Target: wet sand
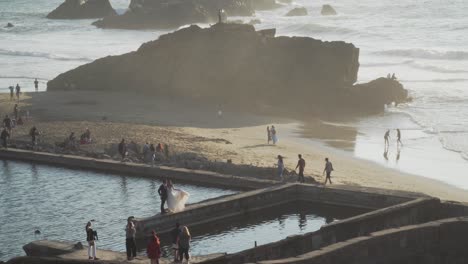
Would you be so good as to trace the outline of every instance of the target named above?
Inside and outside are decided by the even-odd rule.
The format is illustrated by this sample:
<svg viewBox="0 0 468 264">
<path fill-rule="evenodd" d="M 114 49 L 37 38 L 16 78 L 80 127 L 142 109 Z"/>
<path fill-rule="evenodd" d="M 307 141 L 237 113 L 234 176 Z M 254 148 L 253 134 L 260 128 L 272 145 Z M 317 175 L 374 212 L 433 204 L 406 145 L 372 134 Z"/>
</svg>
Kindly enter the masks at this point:
<svg viewBox="0 0 468 264">
<path fill-rule="evenodd" d="M 285 157 L 286 169 L 294 169 L 298 153 L 302 154 L 307 163 L 306 174 L 313 177 L 320 182 L 324 182 L 323 171 L 325 157 L 329 157 L 333 163 L 335 170 L 332 175 L 333 183 L 419 192 L 449 200 L 468 202 L 468 192 L 453 186 L 431 179 L 405 173 L 354 157 L 353 153 L 339 150 L 326 146 L 318 141 L 308 139 L 302 134 L 304 125 L 296 121 L 264 115 L 257 115 L 235 112 L 226 107 L 221 118 L 217 114 L 218 110 L 216 105 L 199 105 L 189 102 L 177 102 L 131 94 L 91 92 L 47 92 L 27 94 L 19 104 L 24 113 L 27 108 L 33 118 L 26 125 L 14 131 L 13 138 L 28 139 L 27 133 L 34 123 L 43 133 L 43 140 L 50 142 L 63 141 L 72 130 L 78 135 L 88 126 L 91 130 L 95 143 L 87 147 L 99 149 L 117 143 L 122 137 L 140 143 L 147 141 L 155 143 L 162 142 L 167 143 L 177 151 L 201 155 L 211 160 L 224 161 L 231 159 L 234 164 L 250 164 L 263 167 L 274 167 L 276 163 L 276 156 L 280 154 Z M 345 139 L 355 137 L 354 132 L 321 125 L 313 122 L 308 122 L 308 126 L 317 127 L 316 132 L 317 138 L 331 136 L 344 138 L 341 143 L 352 149 L 354 142 Z M 280 140 L 276 146 L 267 143 L 266 126 L 275 124 Z M 7 95 L 0 95 L 0 111 L 2 115 L 12 111 L 14 103 L 10 102 Z"/>
</svg>

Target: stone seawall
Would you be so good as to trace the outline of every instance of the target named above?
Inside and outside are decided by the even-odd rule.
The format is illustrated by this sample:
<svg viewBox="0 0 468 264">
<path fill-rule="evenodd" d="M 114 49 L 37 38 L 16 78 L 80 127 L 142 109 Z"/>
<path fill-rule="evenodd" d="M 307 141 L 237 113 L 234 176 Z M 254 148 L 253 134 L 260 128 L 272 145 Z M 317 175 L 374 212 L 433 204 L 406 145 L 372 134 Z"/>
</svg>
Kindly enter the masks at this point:
<svg viewBox="0 0 468 264">
<path fill-rule="evenodd" d="M 42 163 L 78 169 L 92 170 L 111 173 L 140 176 L 145 177 L 167 179 L 184 182 L 229 188 L 247 189 L 261 189 L 279 183 L 275 181 L 219 174 L 214 172 L 162 166 L 157 166 L 151 167 L 151 165 L 122 162 L 111 160 L 102 160 L 85 157 L 68 155 L 63 155 L 17 149 L 0 150 L 0 159 L 6 159 Z"/>
<path fill-rule="evenodd" d="M 419 225 L 414 225 L 372 233 L 367 236 L 355 238 L 344 242 L 337 243 L 319 250 L 295 257 L 268 261 L 258 261 L 259 264 L 335 264 L 341 263 L 352 264 L 368 264 L 372 263 L 387 264 L 445 264 L 468 263 L 468 252 L 466 248 L 468 241 L 468 218 L 452 218 L 427 223 Z"/>
<path fill-rule="evenodd" d="M 203 263 L 216 264 L 222 264 L 227 263 L 232 264 L 254 262 L 261 260 L 278 259 L 292 257 L 330 245 L 339 242 L 361 236 L 365 236 L 373 232 L 390 228 L 422 223 L 433 220 L 440 219 L 437 214 L 441 204 L 439 199 L 433 198 L 418 198 L 418 199 L 410 201 L 356 216 L 339 221 L 323 226 L 320 230 L 302 235 L 291 236 L 277 242 L 260 246 L 237 253 L 210 260 Z"/>
</svg>

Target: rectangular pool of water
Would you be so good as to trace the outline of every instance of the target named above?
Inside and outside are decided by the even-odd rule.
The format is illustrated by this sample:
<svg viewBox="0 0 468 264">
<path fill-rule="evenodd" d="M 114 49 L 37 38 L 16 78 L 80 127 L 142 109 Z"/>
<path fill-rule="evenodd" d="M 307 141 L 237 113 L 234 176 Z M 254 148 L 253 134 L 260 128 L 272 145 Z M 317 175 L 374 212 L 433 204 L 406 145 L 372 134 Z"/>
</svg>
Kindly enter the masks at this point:
<svg viewBox="0 0 468 264">
<path fill-rule="evenodd" d="M 99 235 L 98 248 L 119 251 L 125 251 L 125 230 L 127 216 L 147 217 L 159 213 L 160 199 L 157 190 L 161 184 L 161 180 L 131 176 L 119 175 L 82 170 L 75 170 L 59 167 L 22 162 L 10 161 L 0 161 L 0 238 L 0 260 L 5 261 L 13 257 L 25 255 L 21 247 L 32 241 L 41 239 L 79 241 L 84 243 L 86 239 L 85 226 L 88 221 L 95 219 L 94 225 Z M 174 182 L 176 186 L 190 193 L 189 204 L 226 195 L 237 193 L 239 191 L 191 185 Z M 39 230 L 41 234 L 35 236 L 35 230 Z"/>
<path fill-rule="evenodd" d="M 261 210 L 238 217 L 231 218 L 193 228 L 189 228 L 192 236 L 191 249 L 191 254 L 196 255 L 202 255 L 214 253 L 233 253 L 254 247 L 255 244 L 260 245 L 278 241 L 292 235 L 302 234 L 318 230 L 322 226 L 337 220 L 343 219 L 363 213 L 368 211 L 360 209 L 332 206 L 327 206 L 319 204 L 301 202 L 297 203 L 293 203 Z M 171 237 L 167 234 L 162 234 L 160 237 L 163 248 L 163 253 L 166 257 L 171 255 Z M 146 241 L 138 241 L 138 247 L 141 255 L 145 255 Z"/>
</svg>

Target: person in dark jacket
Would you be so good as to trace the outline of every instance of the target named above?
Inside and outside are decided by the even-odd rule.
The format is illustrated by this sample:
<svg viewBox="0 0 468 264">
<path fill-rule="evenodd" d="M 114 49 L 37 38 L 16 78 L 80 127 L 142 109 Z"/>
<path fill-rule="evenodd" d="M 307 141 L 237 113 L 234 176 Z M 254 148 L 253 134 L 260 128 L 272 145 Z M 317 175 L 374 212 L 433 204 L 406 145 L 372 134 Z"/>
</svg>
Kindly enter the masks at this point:
<svg viewBox="0 0 468 264">
<path fill-rule="evenodd" d="M 161 256 L 161 252 L 160 241 L 155 231 L 153 229 L 152 231 L 152 236 L 150 242 L 148 243 L 147 250 L 147 254 L 151 264 L 159 264 L 159 260 Z"/>
<path fill-rule="evenodd" d="M 127 224 L 125 229 L 126 233 L 126 248 L 127 258 L 129 261 L 135 258 L 137 249 L 136 244 L 135 238 L 136 230 L 135 226 L 133 222 L 133 218 L 129 217 L 127 221 Z"/>
<path fill-rule="evenodd" d="M 178 244 L 179 248 L 179 257 L 181 261 L 183 261 L 184 256 L 187 261 L 188 262 L 190 258 L 189 252 L 190 246 L 191 236 L 187 226 L 184 226 L 179 236 Z"/>
<path fill-rule="evenodd" d="M 98 260 L 98 258 L 96 256 L 96 232 L 92 229 L 92 225 L 91 222 L 88 222 L 86 226 L 86 230 L 88 246 L 88 258 L 91 260 Z"/>
<path fill-rule="evenodd" d="M 163 184 L 161 184 L 158 190 L 158 194 L 160 195 L 161 203 L 161 213 L 165 213 L 166 211 L 164 207 L 164 206 L 166 202 L 168 197 L 168 193 L 167 180 L 164 180 Z"/>
<path fill-rule="evenodd" d="M 178 252 L 179 244 L 178 246 L 179 237 L 181 232 L 180 225 L 179 223 L 176 223 L 175 228 L 170 231 L 170 233 L 172 241 L 172 248 L 174 252 L 174 262 L 178 262 L 179 260 L 179 256 Z"/>
</svg>

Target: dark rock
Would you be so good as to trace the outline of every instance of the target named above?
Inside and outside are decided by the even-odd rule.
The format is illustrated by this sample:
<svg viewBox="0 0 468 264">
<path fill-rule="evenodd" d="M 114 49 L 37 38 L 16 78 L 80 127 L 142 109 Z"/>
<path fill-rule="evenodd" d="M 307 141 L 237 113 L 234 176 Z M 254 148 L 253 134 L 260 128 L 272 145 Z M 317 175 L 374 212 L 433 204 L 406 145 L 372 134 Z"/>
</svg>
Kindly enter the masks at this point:
<svg viewBox="0 0 468 264">
<path fill-rule="evenodd" d="M 406 92 L 397 81 L 379 80 L 370 83 L 353 86 L 356 81 L 359 67 L 359 49 L 352 44 L 341 42 L 326 42 L 306 37 L 274 37 L 275 30 L 256 31 L 252 25 L 224 24 L 217 24 L 209 28 L 203 29 L 197 26 L 191 26 L 169 34 L 163 35 L 157 40 L 145 43 L 136 51 L 118 56 L 109 56 L 61 74 L 48 83 L 48 91 L 67 90 L 66 83 L 75 83 L 75 90 L 98 89 L 108 91 L 129 90 L 160 96 L 186 98 L 207 103 L 223 102 L 247 110 L 257 110 L 258 105 L 272 105 L 281 106 L 291 111 L 295 110 L 308 113 L 344 109 L 351 113 L 353 108 L 367 112 L 380 111 L 384 103 L 395 100 L 400 102 L 405 100 Z"/>
<path fill-rule="evenodd" d="M 321 15 L 337 15 L 337 13 L 334 8 L 330 5 L 328 4 L 326 4 L 322 6 Z"/>
<path fill-rule="evenodd" d="M 74 246 L 73 248 L 76 250 L 80 250 L 84 249 L 83 244 L 81 242 L 77 242 Z"/>
<path fill-rule="evenodd" d="M 6 28 L 10 28 L 15 26 L 11 23 L 7 23 L 8 24 L 4 27 Z"/>
<path fill-rule="evenodd" d="M 218 21 L 218 11 L 223 8 L 228 16 L 250 16 L 254 14 L 254 9 L 250 0 L 177 0 L 173 1 L 165 0 L 154 0 L 148 1 L 136 0 L 132 0 L 130 4 L 129 9 L 125 14 L 117 16 L 107 17 L 93 23 L 96 27 L 107 28 L 142 29 L 162 29 L 177 28 L 185 25 L 197 23 L 213 23 Z"/>
<path fill-rule="evenodd" d="M 114 15 L 116 14 L 115 10 L 112 7 L 109 0 L 64 0 L 66 1 L 46 16 L 50 19 L 82 19 L 101 18 Z"/>
<path fill-rule="evenodd" d="M 306 8 L 304 7 L 298 7 L 296 8 L 295 8 L 289 11 L 285 16 L 304 16 L 308 15 L 308 12 Z"/>
<path fill-rule="evenodd" d="M 259 19 L 253 19 L 249 21 L 248 24 L 252 25 L 261 24 L 261 20 Z"/>
</svg>

